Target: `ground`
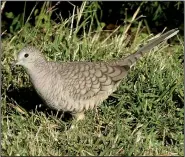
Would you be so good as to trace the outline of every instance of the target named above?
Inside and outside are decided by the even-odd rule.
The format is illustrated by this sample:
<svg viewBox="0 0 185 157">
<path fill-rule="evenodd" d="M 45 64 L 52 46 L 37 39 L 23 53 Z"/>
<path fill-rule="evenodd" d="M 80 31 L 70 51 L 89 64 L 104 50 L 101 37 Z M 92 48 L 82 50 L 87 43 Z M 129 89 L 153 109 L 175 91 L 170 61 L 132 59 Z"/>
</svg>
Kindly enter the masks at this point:
<svg viewBox="0 0 185 157">
<path fill-rule="evenodd" d="M 91 34 L 91 31 L 85 31 L 80 37 L 76 31 L 67 26 L 67 22 L 62 24 L 51 25 L 46 28 L 40 25 L 34 27 L 27 24 L 18 32 L 12 35 L 7 35 L 2 40 L 2 94 L 1 98 L 2 106 L 1 111 L 2 117 L 1 121 L 2 129 L 2 139 L 1 143 L 2 149 L 2 155 L 38 156 L 54 155 L 52 156 L 69 155 L 147 155 L 183 155 L 184 144 L 183 143 L 184 135 L 183 130 L 184 118 L 183 102 L 184 104 L 183 65 L 183 40 L 179 35 L 174 37 L 171 43 L 164 43 L 153 50 L 137 63 L 122 82 L 117 91 L 112 94 L 109 98 L 101 104 L 97 111 L 87 111 L 85 119 L 79 122 L 77 126 L 73 129 L 69 129 L 74 120 L 62 117 L 62 115 L 44 108 L 40 109 L 38 105 L 43 103 L 37 95 L 34 90 L 28 76 L 22 67 L 18 67 L 11 69 L 11 64 L 16 55 L 25 44 L 30 44 L 36 46 L 46 55 L 48 60 L 69 61 L 89 60 L 87 61 L 109 60 L 123 57 L 136 51 L 140 44 L 145 42 L 152 36 L 143 32 L 138 28 L 139 33 L 132 35 L 132 41 L 126 33 L 110 34 L 110 37 L 102 37 L 101 30 Z"/>
</svg>

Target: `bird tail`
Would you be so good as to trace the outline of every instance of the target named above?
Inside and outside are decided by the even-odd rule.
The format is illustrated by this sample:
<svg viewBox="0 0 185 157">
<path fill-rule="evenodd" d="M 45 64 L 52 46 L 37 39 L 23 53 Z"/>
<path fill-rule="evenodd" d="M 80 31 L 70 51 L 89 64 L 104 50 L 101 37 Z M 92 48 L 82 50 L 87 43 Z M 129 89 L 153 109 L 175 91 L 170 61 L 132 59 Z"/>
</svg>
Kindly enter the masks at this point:
<svg viewBox="0 0 185 157">
<path fill-rule="evenodd" d="M 115 64 L 122 66 L 126 65 L 126 66 L 130 67 L 139 59 L 147 52 L 151 50 L 151 49 L 159 44 L 164 41 L 167 40 L 172 37 L 176 35 L 179 31 L 177 28 L 175 29 L 173 29 L 167 32 L 156 38 L 152 39 L 149 43 L 144 46 L 140 48 L 134 53 L 123 59 L 119 60 L 117 60 Z"/>
</svg>

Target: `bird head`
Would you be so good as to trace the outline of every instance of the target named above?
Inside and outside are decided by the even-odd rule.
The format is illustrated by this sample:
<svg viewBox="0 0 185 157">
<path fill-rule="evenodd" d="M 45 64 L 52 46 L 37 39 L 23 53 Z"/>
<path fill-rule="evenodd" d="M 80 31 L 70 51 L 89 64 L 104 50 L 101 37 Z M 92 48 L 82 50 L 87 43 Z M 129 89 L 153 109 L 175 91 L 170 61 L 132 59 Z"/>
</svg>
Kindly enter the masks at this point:
<svg viewBox="0 0 185 157">
<path fill-rule="evenodd" d="M 18 53 L 17 58 L 14 64 L 13 65 L 13 66 L 17 65 L 21 65 L 26 68 L 32 67 L 33 66 L 39 62 L 41 62 L 45 61 L 45 58 L 39 50 L 34 47 L 30 46 L 24 48 Z"/>
</svg>

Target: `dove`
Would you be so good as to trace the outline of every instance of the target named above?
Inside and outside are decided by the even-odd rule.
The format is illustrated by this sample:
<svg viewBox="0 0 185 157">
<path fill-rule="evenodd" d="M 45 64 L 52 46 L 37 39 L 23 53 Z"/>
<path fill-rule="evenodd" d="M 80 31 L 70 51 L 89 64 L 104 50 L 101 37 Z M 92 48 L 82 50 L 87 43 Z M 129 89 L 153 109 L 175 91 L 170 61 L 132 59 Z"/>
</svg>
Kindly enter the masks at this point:
<svg viewBox="0 0 185 157">
<path fill-rule="evenodd" d="M 84 112 L 90 109 L 95 109 L 115 91 L 120 84 L 122 80 L 126 77 L 131 68 L 145 53 L 150 51 L 154 47 L 162 42 L 167 40 L 177 34 L 179 30 L 177 29 L 173 29 L 149 41 L 149 43 L 142 47 L 138 49 L 135 53 L 131 54 L 124 58 L 115 60 L 91 62 L 83 61 L 66 62 L 48 61 L 42 53 L 36 48 L 32 46 L 28 46 L 23 48 L 17 55 L 17 59 L 15 65 L 20 65 L 24 67 L 36 91 L 46 105 L 51 108 L 55 110 L 66 112 L 70 112 L 77 120 L 82 120 L 85 116 Z"/>
</svg>

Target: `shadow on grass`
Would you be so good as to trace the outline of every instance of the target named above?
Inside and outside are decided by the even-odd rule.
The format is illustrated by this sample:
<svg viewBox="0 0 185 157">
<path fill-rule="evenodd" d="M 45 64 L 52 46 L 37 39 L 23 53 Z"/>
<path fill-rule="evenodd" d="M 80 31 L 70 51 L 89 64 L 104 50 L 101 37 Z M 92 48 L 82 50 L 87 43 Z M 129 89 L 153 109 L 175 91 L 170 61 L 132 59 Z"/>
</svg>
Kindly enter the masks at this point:
<svg viewBox="0 0 185 157">
<path fill-rule="evenodd" d="M 35 113 L 38 112 L 42 112 L 46 114 L 46 116 L 50 116 L 53 115 L 57 117 L 57 118 L 61 118 L 64 121 L 68 121 L 72 120 L 72 116 L 70 113 L 66 112 L 65 113 L 61 111 L 59 112 L 58 112 L 55 110 L 48 108 L 44 103 L 33 87 L 26 87 L 16 88 L 12 86 L 11 86 L 6 93 L 9 99 L 6 101 L 12 103 L 12 101 L 14 101 L 28 112 L 28 113 L 32 111 Z M 109 102 L 113 102 L 111 103 L 111 106 L 116 106 L 118 102 L 118 99 L 112 96 L 108 96 L 110 97 L 106 100 Z M 15 104 L 14 102 L 13 104 Z"/>
<path fill-rule="evenodd" d="M 12 103 L 12 99 L 14 101 L 28 112 L 30 112 L 32 111 L 36 113 L 36 111 L 38 112 L 42 112 L 46 114 L 46 116 L 53 115 L 57 117 L 57 118 L 61 118 L 64 121 L 68 121 L 72 119 L 72 118 L 71 114 L 66 112 L 64 114 L 62 111 L 58 112 L 55 110 L 51 109 L 44 105 L 44 103 L 40 97 L 39 96 L 34 89 L 35 88 L 30 88 L 26 87 L 18 88 L 10 87 L 8 91 L 6 93 L 9 99 L 8 101 Z"/>
</svg>

